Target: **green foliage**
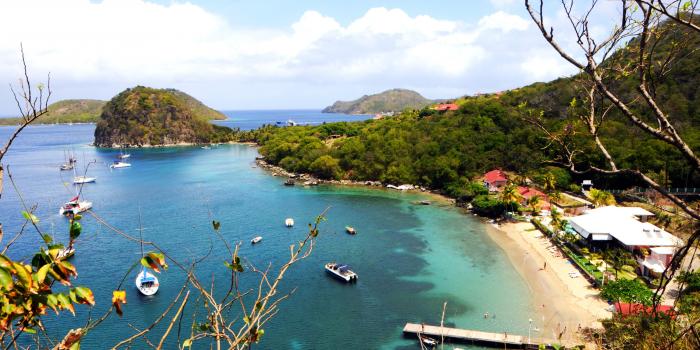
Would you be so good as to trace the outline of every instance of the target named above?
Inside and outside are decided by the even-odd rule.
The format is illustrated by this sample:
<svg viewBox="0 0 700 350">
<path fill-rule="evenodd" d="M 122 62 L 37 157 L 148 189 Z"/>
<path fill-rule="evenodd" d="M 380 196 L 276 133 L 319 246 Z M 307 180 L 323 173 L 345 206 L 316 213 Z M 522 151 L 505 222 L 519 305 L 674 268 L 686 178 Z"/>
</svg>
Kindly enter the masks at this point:
<svg viewBox="0 0 700 350">
<path fill-rule="evenodd" d="M 139 86 L 126 90 L 117 95 L 105 105 L 95 131 L 95 144 L 102 147 L 111 147 L 115 145 L 162 145 L 182 143 L 225 142 L 238 139 L 235 130 L 209 123 L 210 118 L 220 119 L 220 113 L 210 109 L 188 95 L 174 89 L 156 89 Z"/>
<path fill-rule="evenodd" d="M 432 103 L 432 101 L 425 98 L 414 91 L 402 89 L 392 89 L 381 93 L 362 97 L 353 101 L 337 101 L 331 106 L 326 107 L 322 112 L 327 113 L 370 114 L 385 112 L 399 112 L 409 108 L 422 108 Z"/>
<path fill-rule="evenodd" d="M 595 206 L 600 206 L 615 205 L 616 202 L 614 196 L 609 192 L 592 188 L 587 194 L 588 197 Z"/>
<path fill-rule="evenodd" d="M 477 195 L 471 203 L 474 212 L 480 215 L 493 218 L 501 216 L 505 213 L 506 209 L 506 205 L 503 201 L 493 198 L 487 195 Z"/>
<path fill-rule="evenodd" d="M 617 277 L 619 271 L 621 271 L 625 265 L 634 265 L 636 262 L 634 258 L 630 252 L 626 250 L 618 248 L 609 249 L 603 252 L 604 259 L 608 262 L 615 272 Z"/>
<path fill-rule="evenodd" d="M 610 301 L 637 304 L 648 306 L 652 305 L 653 292 L 641 282 L 635 278 L 635 280 L 619 279 L 620 280 L 611 281 L 605 284 L 602 288 L 601 293 L 601 297 Z"/>
<path fill-rule="evenodd" d="M 309 169 L 312 174 L 322 179 L 339 179 L 341 175 L 341 169 L 339 165 L 339 161 L 331 156 L 327 155 L 323 155 L 315 160 L 309 165 Z"/>
</svg>

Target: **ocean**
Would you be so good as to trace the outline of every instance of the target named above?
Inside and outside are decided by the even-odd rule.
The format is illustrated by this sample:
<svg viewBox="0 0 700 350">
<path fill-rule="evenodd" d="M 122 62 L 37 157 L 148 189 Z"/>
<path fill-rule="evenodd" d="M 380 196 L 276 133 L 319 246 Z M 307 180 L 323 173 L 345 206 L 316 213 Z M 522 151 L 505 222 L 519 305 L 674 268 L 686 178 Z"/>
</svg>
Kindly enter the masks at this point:
<svg viewBox="0 0 700 350">
<path fill-rule="evenodd" d="M 155 241 L 180 263 L 187 263 L 213 252 L 198 266 L 197 275 L 208 283 L 214 278 L 219 294 L 227 288 L 226 250 L 211 230 L 211 220 L 220 221 L 224 239 L 231 244 L 241 242 L 240 256 L 261 269 L 271 264 L 275 271 L 288 257 L 290 245 L 303 238 L 313 217 L 329 209 L 311 256 L 292 267 L 283 280 L 281 291 L 294 293 L 280 305 L 279 314 L 264 327 L 265 333 L 258 349 L 417 349 L 417 340 L 401 336 L 405 322 L 439 323 L 443 302 L 447 302 L 445 323 L 459 327 L 514 334 L 527 334 L 529 318 L 538 319 L 529 289 L 500 248 L 488 237 L 486 224 L 450 205 L 416 205 L 425 195 L 354 187 L 321 186 L 308 188 L 283 186 L 284 178 L 274 177 L 254 165 L 256 148 L 245 145 L 223 145 L 206 150 L 198 147 L 180 147 L 131 150 L 130 169 L 107 168 L 119 151 L 92 147 L 94 125 L 56 125 L 27 127 L 4 160 L 6 167 L 4 192 L 0 201 L 0 217 L 5 233 L 4 244 L 17 233 L 23 222 L 19 193 L 28 207 L 36 204 L 41 230 L 53 234 L 58 241 L 67 242 L 67 220 L 57 214 L 60 205 L 74 195 L 75 188 L 69 183 L 73 173 L 58 171 L 67 150 L 77 155 L 80 169 L 91 161 L 88 174 L 97 178 L 97 183 L 84 185 L 82 197 L 94 203 L 94 212 L 114 226 L 134 236 L 142 226 L 144 239 Z M 130 326 L 144 328 L 163 312 L 183 285 L 185 275 L 171 261 L 169 270 L 158 275 L 161 290 L 153 297 L 140 297 L 133 283 L 136 272 L 125 274 L 140 258 L 139 246 L 114 233 L 86 214 L 75 257 L 71 260 L 80 272 L 75 284 L 89 286 L 95 293 L 96 307 L 78 306 L 75 318 L 65 311 L 58 317 L 51 312 L 44 318 L 49 334 L 60 339 L 68 329 L 82 326 L 89 317 L 97 318 L 110 308 L 111 294 L 124 277 L 128 301 L 122 318 L 113 315 L 83 339 L 82 349 L 106 349 L 135 332 Z M 241 129 L 279 120 L 311 121 L 315 123 L 334 120 L 338 116 L 317 114 L 307 119 L 290 112 L 227 112 Z M 357 284 L 343 284 L 327 275 L 322 265 L 331 260 L 348 264 L 360 275 Z M 15 259 L 29 259 L 42 243 L 36 232 L 26 231 L 8 254 Z M 192 322 L 203 322 L 201 308 L 194 314 L 195 300 L 187 307 L 180 330 L 182 339 L 188 338 Z M 241 282 L 248 288 L 255 288 L 256 275 L 244 272 Z M 157 342 L 167 325 L 163 323 L 150 332 L 149 339 Z M 4 141 L 14 128 L 0 127 L 0 139 Z M 353 237 L 345 233 L 344 226 L 353 225 L 359 233 Z M 283 226 L 285 218 L 294 217 L 296 224 L 292 229 Z M 195 343 L 194 349 L 209 349 L 209 342 Z M 260 234 L 264 241 L 254 246 L 248 242 Z M 135 342 L 132 349 L 148 348 L 141 342 Z M 175 348 L 175 334 L 165 348 Z M 495 317 L 483 318 L 485 311 Z M 27 344 L 26 336 L 19 343 Z M 235 307 L 230 316 L 237 315 Z"/>
</svg>

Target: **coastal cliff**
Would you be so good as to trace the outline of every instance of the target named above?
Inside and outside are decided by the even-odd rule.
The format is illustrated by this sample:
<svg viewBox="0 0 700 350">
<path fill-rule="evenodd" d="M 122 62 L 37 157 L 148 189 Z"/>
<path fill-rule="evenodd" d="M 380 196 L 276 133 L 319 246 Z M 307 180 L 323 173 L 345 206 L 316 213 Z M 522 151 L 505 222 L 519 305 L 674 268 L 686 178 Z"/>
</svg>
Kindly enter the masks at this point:
<svg viewBox="0 0 700 350">
<path fill-rule="evenodd" d="M 138 86 L 123 91 L 109 101 L 104 107 L 95 131 L 95 145 L 99 147 L 139 147 L 162 146 L 231 141 L 235 134 L 231 129 L 210 124 L 209 119 L 221 119 L 222 114 L 210 108 L 183 92 L 172 89 L 157 89 Z"/>
<path fill-rule="evenodd" d="M 400 112 L 407 108 L 422 108 L 434 102 L 427 99 L 415 91 L 403 89 L 392 89 L 377 94 L 361 96 L 361 98 L 351 101 L 337 101 L 332 105 L 327 107 L 322 110 L 323 113 L 369 114 L 388 112 Z"/>
</svg>

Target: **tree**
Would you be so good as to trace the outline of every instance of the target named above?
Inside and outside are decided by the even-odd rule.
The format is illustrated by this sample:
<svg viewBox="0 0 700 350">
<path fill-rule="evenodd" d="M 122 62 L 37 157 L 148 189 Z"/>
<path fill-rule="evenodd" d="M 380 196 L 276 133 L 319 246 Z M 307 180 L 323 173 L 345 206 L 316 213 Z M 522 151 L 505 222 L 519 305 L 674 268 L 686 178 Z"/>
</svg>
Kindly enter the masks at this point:
<svg viewBox="0 0 700 350">
<path fill-rule="evenodd" d="M 339 161 L 331 156 L 327 155 L 323 155 L 315 160 L 310 164 L 309 169 L 312 173 L 320 178 L 325 179 L 340 179 L 341 170 L 339 166 Z"/>
<path fill-rule="evenodd" d="M 548 193 L 555 190 L 556 186 L 556 180 L 554 176 L 550 171 L 543 176 L 543 189 Z"/>
<path fill-rule="evenodd" d="M 613 205 L 616 203 L 613 195 L 609 192 L 592 188 L 587 195 L 588 197 L 595 206 L 600 206 Z"/>
<path fill-rule="evenodd" d="M 536 195 L 532 196 L 533 197 L 528 198 L 527 203 L 533 213 L 538 213 L 541 203 L 540 196 Z"/>
<path fill-rule="evenodd" d="M 652 305 L 652 298 L 654 293 L 641 282 L 637 279 L 631 280 L 623 279 L 612 281 L 603 286 L 601 292 L 601 296 L 605 299 L 619 303 L 621 302 L 633 304 L 641 304 L 645 306 L 649 306 Z"/>
<path fill-rule="evenodd" d="M 497 199 L 493 198 L 487 195 L 480 195 L 475 197 L 471 204 L 473 209 L 475 213 L 485 216 L 495 218 L 500 216 L 504 214 L 506 208 L 505 204 L 501 201 Z"/>
<path fill-rule="evenodd" d="M 555 37 L 555 29 L 546 24 L 543 12 L 544 0 L 539 0 L 539 6 L 534 7 L 529 0 L 525 0 L 525 7 L 545 40 L 566 61 L 580 70 L 579 78 L 582 104 L 572 99 L 569 110 L 572 118 L 558 130 L 542 124 L 541 112 L 527 111 L 526 119 L 539 128 L 549 141 L 553 155 L 552 163 L 566 168 L 575 173 L 593 172 L 604 175 L 620 175 L 631 176 L 662 194 L 696 222 L 700 219 L 700 213 L 686 201 L 673 194 L 638 168 L 618 166 L 621 155 L 610 152 L 607 142 L 600 137 L 602 131 L 609 123 L 611 113 L 615 112 L 641 133 L 668 147 L 681 156 L 692 171 L 700 171 L 700 159 L 691 145 L 682 136 L 673 118 L 672 108 L 656 90 L 657 84 L 671 72 L 677 59 L 697 48 L 679 44 L 700 36 L 697 12 L 699 1 L 649 0 L 623 1 L 619 3 L 619 20 L 613 22 L 613 28 L 603 37 L 597 37 L 589 28 L 590 18 L 599 2 L 589 2 L 579 14 L 573 1 L 560 4 L 573 32 L 571 39 L 580 54 L 573 53 Z M 661 282 L 653 300 L 657 302 L 690 250 L 700 238 L 700 229 L 696 228 L 685 244 L 674 255 L 661 277 Z M 669 49 L 656 51 L 657 44 L 671 41 Z M 625 78 L 636 89 L 631 91 L 619 81 Z M 579 135 L 587 135 L 587 146 L 582 146 Z M 603 161 L 597 162 L 590 157 L 592 152 Z"/>
<path fill-rule="evenodd" d="M 622 270 L 625 265 L 631 265 L 635 263 L 635 261 L 632 255 L 629 251 L 618 248 L 609 249 L 603 252 L 604 259 L 608 262 L 615 272 L 616 280 L 618 276 L 618 272 Z"/>
<path fill-rule="evenodd" d="M 514 183 L 509 182 L 501 191 L 499 195 L 500 200 L 508 207 L 512 210 L 517 207 L 518 203 L 522 200 L 522 195 L 518 191 L 517 187 Z"/>
</svg>

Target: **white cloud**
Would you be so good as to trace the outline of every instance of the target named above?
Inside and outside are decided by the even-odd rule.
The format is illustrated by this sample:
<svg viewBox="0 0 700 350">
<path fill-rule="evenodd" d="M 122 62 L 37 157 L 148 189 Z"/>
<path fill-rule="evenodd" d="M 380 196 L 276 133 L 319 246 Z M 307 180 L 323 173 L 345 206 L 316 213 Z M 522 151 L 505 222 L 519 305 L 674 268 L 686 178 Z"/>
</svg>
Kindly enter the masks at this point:
<svg viewBox="0 0 700 350">
<path fill-rule="evenodd" d="M 242 29 L 192 3 L 153 4 L 143 0 L 105 0 L 95 3 L 88 0 L 2 0 L 0 16 L 0 65 L 0 82 L 14 81 L 20 71 L 17 51 L 19 42 L 23 42 L 32 70 L 39 72 L 51 71 L 55 81 L 66 91 L 83 95 L 66 97 L 109 97 L 91 95 L 92 90 L 104 93 L 108 88 L 93 89 L 97 84 L 116 86 L 115 91 L 131 85 L 173 86 L 198 93 L 205 101 L 222 108 L 241 108 L 264 107 L 268 92 L 288 97 L 275 107 L 320 106 L 341 97 L 337 92 L 370 93 L 393 87 L 415 88 L 431 97 L 451 97 L 466 93 L 498 90 L 528 83 L 533 79 L 549 79 L 571 71 L 555 60 L 527 17 L 499 10 L 471 24 L 434 18 L 426 15 L 410 16 L 401 9 L 373 8 L 347 25 L 316 11 L 307 11 L 295 22 L 286 27 Z M 258 101 L 235 97 L 257 95 Z M 0 110 L 11 108 L 0 100 Z M 32 24 L 27 26 L 28 15 Z"/>
</svg>

